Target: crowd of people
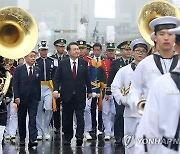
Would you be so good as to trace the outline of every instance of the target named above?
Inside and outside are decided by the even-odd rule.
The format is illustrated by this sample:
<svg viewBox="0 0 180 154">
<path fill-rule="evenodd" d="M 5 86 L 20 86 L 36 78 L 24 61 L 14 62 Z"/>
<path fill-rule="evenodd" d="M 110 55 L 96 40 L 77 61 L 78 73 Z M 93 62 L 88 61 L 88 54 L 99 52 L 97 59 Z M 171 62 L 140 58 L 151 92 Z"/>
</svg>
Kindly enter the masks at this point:
<svg viewBox="0 0 180 154">
<path fill-rule="evenodd" d="M 23 147 L 26 143 L 27 132 L 26 127 L 27 112 L 29 117 L 28 123 L 29 133 L 29 138 L 28 147 L 31 148 L 38 145 L 37 140 L 48 140 L 51 138 L 50 129 L 53 128 L 55 135 L 60 133 L 64 135 L 63 146 L 70 146 L 75 130 L 76 146 L 82 146 L 84 139 L 89 140 L 96 140 L 98 134 L 104 134 L 104 140 L 108 141 L 114 138 L 116 146 L 125 146 L 125 154 L 141 154 L 146 153 L 153 154 L 157 153 L 170 154 L 180 153 L 179 147 L 179 143 L 173 141 L 179 139 L 180 123 L 180 59 L 178 55 L 180 52 L 180 29 L 176 28 L 180 26 L 180 20 L 175 17 L 166 16 L 157 18 L 151 21 L 149 26 L 154 32 L 151 38 L 155 45 L 154 51 L 143 38 L 139 38 L 122 42 L 116 46 L 114 42 L 107 42 L 105 51 L 103 56 L 102 47 L 101 43 L 94 43 L 92 47 L 84 40 L 80 40 L 67 44 L 66 40 L 61 38 L 54 42 L 54 46 L 56 50 L 55 54 L 49 57 L 48 54 L 48 41 L 42 40 L 38 45 L 38 51 L 31 51 L 28 55 L 23 58 L 18 59 L 17 63 L 11 59 L 7 60 L 6 67 L 12 75 L 11 83 L 8 89 L 12 89 L 12 100 L 6 104 L 6 111 L 3 112 L 3 102 L 0 106 L 0 114 L 5 113 L 4 121 L 0 120 L 0 142 L 2 147 L 2 139 L 16 141 L 18 135 L 19 137 L 19 145 Z M 163 142 L 160 144 L 149 144 L 148 139 L 158 139 Z M 116 53 L 116 49 L 120 50 L 121 56 L 117 58 Z M 146 104 L 144 108 L 139 108 L 142 102 Z M 133 138 L 136 142 L 132 146 Z M 142 138 L 145 142 L 140 142 Z"/>
</svg>

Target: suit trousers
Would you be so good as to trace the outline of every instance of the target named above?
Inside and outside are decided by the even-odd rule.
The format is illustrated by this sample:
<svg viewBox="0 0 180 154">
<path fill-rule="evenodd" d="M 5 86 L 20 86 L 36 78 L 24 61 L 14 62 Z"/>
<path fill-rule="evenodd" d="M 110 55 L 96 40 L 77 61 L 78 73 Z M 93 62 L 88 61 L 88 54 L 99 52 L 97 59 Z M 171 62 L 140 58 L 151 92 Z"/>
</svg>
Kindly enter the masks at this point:
<svg viewBox="0 0 180 154">
<path fill-rule="evenodd" d="M 59 97 L 56 101 L 57 109 L 57 111 L 53 112 L 53 116 L 52 121 L 53 126 L 57 129 L 60 129 L 61 123 L 61 119 L 60 110 L 60 106 L 61 100 Z"/>
<path fill-rule="evenodd" d="M 84 127 L 84 114 L 85 104 L 86 106 L 85 101 L 83 102 L 78 102 L 75 94 L 73 94 L 70 100 L 71 101 L 66 102 L 62 102 L 63 112 L 63 123 L 64 137 L 66 141 L 71 141 L 71 140 L 73 137 L 73 113 L 75 112 L 76 117 L 77 121 L 76 137 L 76 138 L 80 138 L 83 139 Z"/>
<path fill-rule="evenodd" d="M 29 101 L 27 102 L 22 102 L 22 100 L 18 107 L 18 128 L 19 132 L 20 140 L 25 140 L 26 136 L 26 119 L 27 113 L 28 111 L 29 119 L 29 126 L 28 124 L 29 132 L 29 141 L 33 141 L 36 140 L 37 136 L 36 119 L 38 105 L 38 101 L 29 99 Z"/>
<path fill-rule="evenodd" d="M 93 131 L 96 130 L 97 124 L 97 119 L 96 121 L 97 116 L 96 118 L 97 108 L 97 99 L 99 98 L 96 97 L 94 98 L 92 98 L 91 107 L 91 113 L 92 125 L 92 129 Z M 98 130 L 103 131 L 104 127 L 103 129 L 104 125 L 103 127 L 102 115 L 102 111 L 99 111 L 98 109 Z"/>
<path fill-rule="evenodd" d="M 96 129 L 97 125 L 96 115 L 97 103 L 97 97 L 93 98 L 92 97 L 91 108 L 91 113 L 92 125 L 92 129 Z"/>
</svg>

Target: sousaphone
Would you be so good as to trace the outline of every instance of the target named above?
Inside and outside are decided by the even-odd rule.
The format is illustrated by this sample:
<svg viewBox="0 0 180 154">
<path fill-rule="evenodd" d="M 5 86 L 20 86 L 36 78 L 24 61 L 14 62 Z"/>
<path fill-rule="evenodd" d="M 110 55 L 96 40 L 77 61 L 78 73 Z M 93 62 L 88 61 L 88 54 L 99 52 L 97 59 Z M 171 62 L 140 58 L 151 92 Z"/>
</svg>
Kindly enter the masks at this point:
<svg viewBox="0 0 180 154">
<path fill-rule="evenodd" d="M 180 12 L 178 8 L 177 8 L 172 4 L 164 0 L 155 0 L 150 2 L 145 5 L 144 6 L 141 10 L 139 14 L 138 21 L 138 27 L 140 32 L 142 36 L 150 45 L 154 46 L 154 42 L 152 41 L 150 37 L 153 32 L 149 27 L 149 23 L 154 19 L 163 16 L 173 16 L 179 18 L 180 18 Z M 142 94 L 142 98 L 141 101 L 140 101 L 137 106 L 139 114 L 143 114 L 143 112 L 145 105 L 146 101 Z"/>
<path fill-rule="evenodd" d="M 179 9 L 172 4 L 168 2 L 165 0 L 154 0 L 144 5 L 144 6 L 141 10 L 139 14 L 138 21 L 138 27 L 140 32 L 142 36 L 149 44 L 153 46 L 154 44 L 154 42 L 150 39 L 150 35 L 151 35 L 153 31 L 149 28 L 149 23 L 154 19 L 158 17 L 165 16 L 173 16 L 179 18 L 180 18 L 180 13 Z"/>
<path fill-rule="evenodd" d="M 0 9 L 0 55 L 1 59 L 0 64 L 1 68 L 0 73 L 1 73 L 0 80 L 0 101 L 2 101 L 8 90 L 9 84 L 10 84 L 11 76 L 9 72 L 5 67 L 4 60 L 1 58 L 15 59 L 23 57 L 29 54 L 34 48 L 37 42 L 38 36 L 38 27 L 36 23 L 34 18 L 26 11 L 20 8 L 12 6 L 11 6 Z"/>
</svg>

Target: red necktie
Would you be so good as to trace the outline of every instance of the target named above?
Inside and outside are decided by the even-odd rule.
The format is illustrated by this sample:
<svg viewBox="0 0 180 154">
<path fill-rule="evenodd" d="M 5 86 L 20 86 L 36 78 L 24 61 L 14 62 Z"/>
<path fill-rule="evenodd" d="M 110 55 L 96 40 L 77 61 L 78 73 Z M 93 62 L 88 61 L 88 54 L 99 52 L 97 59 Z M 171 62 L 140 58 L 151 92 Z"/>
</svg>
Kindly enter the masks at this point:
<svg viewBox="0 0 180 154">
<path fill-rule="evenodd" d="M 73 76 L 75 80 L 76 78 L 76 62 L 73 62 Z"/>
<path fill-rule="evenodd" d="M 32 78 L 32 67 L 29 67 L 29 80 L 33 79 Z"/>
</svg>

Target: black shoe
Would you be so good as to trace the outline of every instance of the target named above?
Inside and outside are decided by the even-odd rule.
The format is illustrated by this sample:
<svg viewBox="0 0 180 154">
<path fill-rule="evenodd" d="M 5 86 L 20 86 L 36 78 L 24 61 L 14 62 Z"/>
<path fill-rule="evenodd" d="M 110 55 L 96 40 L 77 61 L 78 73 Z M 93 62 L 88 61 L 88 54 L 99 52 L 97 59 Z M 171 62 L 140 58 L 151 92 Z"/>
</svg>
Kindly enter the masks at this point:
<svg viewBox="0 0 180 154">
<path fill-rule="evenodd" d="M 28 148 L 31 148 L 38 145 L 39 144 L 35 141 L 29 141 Z"/>
<path fill-rule="evenodd" d="M 77 138 L 76 142 L 76 146 L 82 146 L 83 142 L 83 139 L 79 138 Z"/>
<path fill-rule="evenodd" d="M 60 133 L 60 129 L 57 129 L 53 132 L 56 134 Z"/>
<path fill-rule="evenodd" d="M 70 146 L 71 144 L 71 142 L 70 141 L 66 141 L 66 139 L 63 143 L 64 146 Z"/>
<path fill-rule="evenodd" d="M 20 144 L 19 142 L 20 146 L 25 146 L 25 140 L 20 140 Z"/>
</svg>

